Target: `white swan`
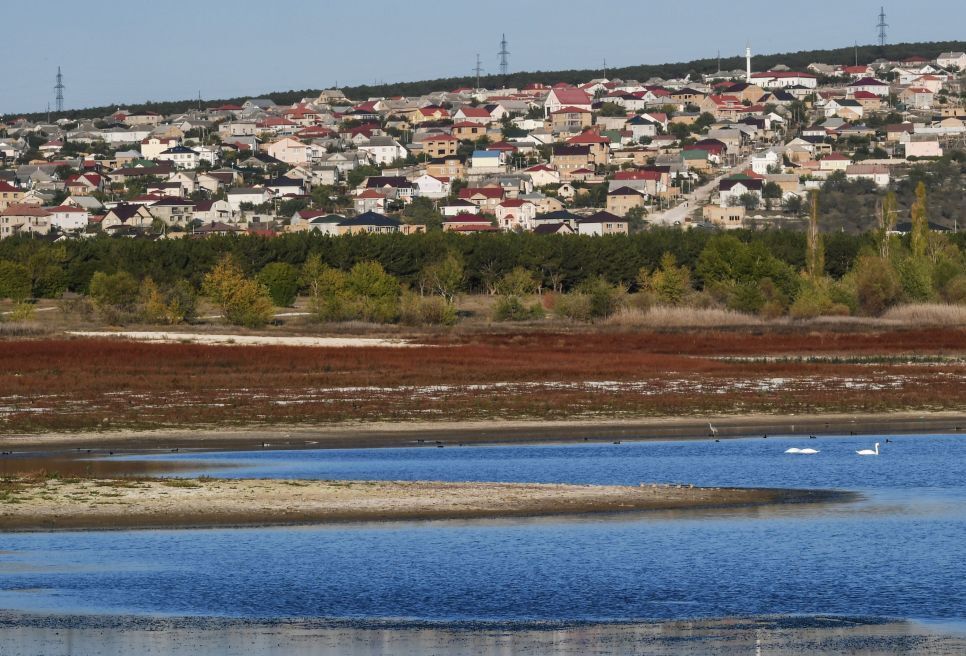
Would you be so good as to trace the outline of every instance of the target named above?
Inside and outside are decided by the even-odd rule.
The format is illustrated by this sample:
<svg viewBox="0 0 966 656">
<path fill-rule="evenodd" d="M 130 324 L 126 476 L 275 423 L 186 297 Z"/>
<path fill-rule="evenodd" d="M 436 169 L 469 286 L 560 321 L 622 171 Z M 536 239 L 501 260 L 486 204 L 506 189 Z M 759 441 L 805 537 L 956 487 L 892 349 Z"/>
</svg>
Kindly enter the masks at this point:
<svg viewBox="0 0 966 656">
<path fill-rule="evenodd" d="M 821 451 L 815 449 L 809 448 L 802 449 L 793 447 L 785 451 L 786 454 L 811 455 L 817 454 Z"/>
<path fill-rule="evenodd" d="M 856 451 L 857 454 L 861 456 L 876 456 L 880 455 L 879 450 L 880 443 L 875 443 L 875 447 L 874 450 L 867 449 L 861 450 Z"/>
</svg>

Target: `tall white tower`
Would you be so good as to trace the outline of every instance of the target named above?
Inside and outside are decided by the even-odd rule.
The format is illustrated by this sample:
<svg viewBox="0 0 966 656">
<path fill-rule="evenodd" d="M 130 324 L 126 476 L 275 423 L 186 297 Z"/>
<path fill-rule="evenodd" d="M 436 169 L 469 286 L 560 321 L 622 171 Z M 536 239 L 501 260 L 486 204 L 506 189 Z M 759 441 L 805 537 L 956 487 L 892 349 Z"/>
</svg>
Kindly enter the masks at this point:
<svg viewBox="0 0 966 656">
<path fill-rule="evenodd" d="M 751 50 L 750 45 L 746 48 L 746 82 L 750 84 L 752 75 L 752 67 L 751 62 L 752 54 Z"/>
</svg>

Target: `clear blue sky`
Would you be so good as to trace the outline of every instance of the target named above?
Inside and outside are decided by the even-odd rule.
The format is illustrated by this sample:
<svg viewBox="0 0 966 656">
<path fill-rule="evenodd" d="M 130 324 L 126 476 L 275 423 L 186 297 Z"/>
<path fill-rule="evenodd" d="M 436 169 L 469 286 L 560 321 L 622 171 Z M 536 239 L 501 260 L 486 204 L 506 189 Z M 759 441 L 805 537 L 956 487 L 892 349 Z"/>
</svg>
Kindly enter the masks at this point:
<svg viewBox="0 0 966 656">
<path fill-rule="evenodd" d="M 500 33 L 507 32 L 511 70 L 544 70 L 599 67 L 605 56 L 610 66 L 670 62 L 741 53 L 748 39 L 757 53 L 783 52 L 875 42 L 876 17 L 880 4 L 887 5 L 889 42 L 966 39 L 966 1 L 954 0 L 892 4 L 878 0 L 813 0 L 805 4 L 770 0 L 688 0 L 660 3 L 643 0 L 492 0 L 486 4 L 431 0 L 348 2 L 321 2 L 314 0 L 165 0 L 154 2 L 37 0 L 2 4 L 3 39 L 0 43 L 0 113 L 41 111 L 54 100 L 54 78 L 58 64 L 64 68 L 67 108 L 197 97 L 216 98 L 252 95 L 271 91 L 412 80 L 469 74 L 479 52 L 486 72 L 497 72 Z"/>
</svg>

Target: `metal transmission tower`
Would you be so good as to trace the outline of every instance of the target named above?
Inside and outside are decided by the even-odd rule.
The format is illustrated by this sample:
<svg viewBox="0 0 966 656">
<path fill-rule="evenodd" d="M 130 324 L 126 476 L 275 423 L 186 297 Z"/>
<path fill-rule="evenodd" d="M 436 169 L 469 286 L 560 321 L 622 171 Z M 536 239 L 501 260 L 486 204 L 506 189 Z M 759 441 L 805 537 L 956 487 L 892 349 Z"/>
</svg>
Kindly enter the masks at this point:
<svg viewBox="0 0 966 656">
<path fill-rule="evenodd" d="M 510 53 L 508 49 L 508 43 L 504 33 L 503 33 L 500 45 L 500 51 L 497 53 L 500 58 L 500 75 L 505 78 L 508 73 L 508 57 Z"/>
<path fill-rule="evenodd" d="M 477 53 L 476 58 L 476 65 L 474 69 L 473 68 L 476 78 L 476 89 L 480 89 L 480 81 L 481 75 L 483 70 L 479 53 Z"/>
<path fill-rule="evenodd" d="M 888 24 L 886 21 L 886 15 L 883 7 L 880 7 L 879 21 L 877 25 L 878 31 L 878 39 L 880 47 L 885 46 L 887 37 L 886 30 Z"/>
<path fill-rule="evenodd" d="M 63 83 L 63 77 L 60 66 L 56 76 L 56 84 L 54 88 L 56 92 L 56 99 L 55 109 L 57 113 L 63 112 L 64 106 L 64 97 L 63 93 L 65 86 Z"/>
</svg>

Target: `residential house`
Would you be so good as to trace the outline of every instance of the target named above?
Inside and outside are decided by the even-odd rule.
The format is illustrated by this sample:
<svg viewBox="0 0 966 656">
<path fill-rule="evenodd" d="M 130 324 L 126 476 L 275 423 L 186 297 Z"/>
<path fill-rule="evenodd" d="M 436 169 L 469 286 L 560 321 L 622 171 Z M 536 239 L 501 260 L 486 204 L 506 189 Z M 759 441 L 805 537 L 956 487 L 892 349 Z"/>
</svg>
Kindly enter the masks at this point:
<svg viewBox="0 0 966 656">
<path fill-rule="evenodd" d="M 472 153 L 470 161 L 470 174 L 485 174 L 501 172 L 504 170 L 502 155 L 500 151 L 481 150 L 477 150 Z"/>
<path fill-rule="evenodd" d="M 782 163 L 780 155 L 773 149 L 768 149 L 753 156 L 751 160 L 751 168 L 753 172 L 759 175 L 764 175 L 771 172 L 776 167 L 780 167 Z"/>
<path fill-rule="evenodd" d="M 462 162 L 457 158 L 453 157 L 440 160 L 433 160 L 425 164 L 426 173 L 434 177 L 450 179 L 464 179 L 466 176 L 465 168 Z"/>
<path fill-rule="evenodd" d="M 168 226 L 185 226 L 193 219 L 194 203 L 192 200 L 173 197 L 167 197 L 149 205 L 148 208 L 153 217 L 162 221 Z"/>
<path fill-rule="evenodd" d="M 719 203 L 722 208 L 733 206 L 739 204 L 742 196 L 749 194 L 757 197 L 759 201 L 761 200 L 764 180 L 761 176 L 742 174 L 737 175 L 722 179 L 719 183 Z"/>
<path fill-rule="evenodd" d="M 24 234 L 45 235 L 50 232 L 50 214 L 45 208 L 27 205 L 10 205 L 0 212 L 0 239 Z"/>
<path fill-rule="evenodd" d="M 577 220 L 577 232 L 581 235 L 599 236 L 611 234 L 628 234 L 629 228 L 629 223 L 622 218 L 607 211 L 600 211 L 586 218 Z"/>
<path fill-rule="evenodd" d="M 198 152 L 190 148 L 180 145 L 165 150 L 158 155 L 158 160 L 162 162 L 167 161 L 172 162 L 177 169 L 182 170 L 192 170 L 198 167 L 199 160 L 199 156 Z"/>
<path fill-rule="evenodd" d="M 940 68 L 947 69 L 954 68 L 960 71 L 966 71 L 966 52 L 944 52 L 939 55 L 936 60 L 937 64 Z"/>
<path fill-rule="evenodd" d="M 345 220 L 338 224 L 339 234 L 374 233 L 393 233 L 401 231 L 403 224 L 398 220 L 373 211 L 369 211 Z"/>
<path fill-rule="evenodd" d="M 101 230 L 113 230 L 123 227 L 129 229 L 142 229 L 149 228 L 155 219 L 146 206 L 138 204 L 134 204 L 122 203 L 108 210 L 101 222 Z"/>
<path fill-rule="evenodd" d="M 534 234 L 543 235 L 572 235 L 577 233 L 568 223 L 560 222 L 558 223 L 542 223 L 536 226 L 533 231 Z"/>
<path fill-rule="evenodd" d="M 493 232 L 498 231 L 501 229 L 493 225 L 490 217 L 480 215 L 463 213 L 446 218 L 443 223 L 443 232 L 449 232 L 466 233 Z"/>
<path fill-rule="evenodd" d="M 142 140 L 140 146 L 140 151 L 142 158 L 150 160 L 156 160 L 161 153 L 180 144 L 180 140 L 176 138 L 168 138 L 152 135 L 147 138 Z"/>
<path fill-rule="evenodd" d="M 581 134 L 568 139 L 566 143 L 572 146 L 587 146 L 589 149 L 589 162 L 598 166 L 605 166 L 609 164 L 611 151 L 610 146 L 610 139 L 593 130 L 587 130 Z"/>
<path fill-rule="evenodd" d="M 476 141 L 487 134 L 487 130 L 485 126 L 475 122 L 461 121 L 454 123 L 451 129 L 454 136 L 461 141 L 469 140 L 470 141 Z"/>
<path fill-rule="evenodd" d="M 87 210 L 69 205 L 60 205 L 62 206 L 44 208 L 49 214 L 49 221 L 51 228 L 55 228 L 62 232 L 77 232 L 85 230 L 89 224 L 90 215 Z"/>
<path fill-rule="evenodd" d="M 837 171 L 845 171 L 851 163 L 851 159 L 841 153 L 833 152 L 833 153 L 822 158 L 819 163 L 820 170 L 832 172 Z"/>
<path fill-rule="evenodd" d="M 890 182 L 890 172 L 889 167 L 883 165 L 871 164 L 852 164 L 847 167 L 845 171 L 847 178 L 851 181 L 862 179 L 872 180 L 878 186 L 883 188 L 888 186 Z"/>
<path fill-rule="evenodd" d="M 889 84 L 875 78 L 869 77 L 864 77 L 850 83 L 847 88 L 849 94 L 853 96 L 858 92 L 863 91 L 871 93 L 881 97 L 887 97 L 890 92 Z"/>
<path fill-rule="evenodd" d="M 587 92 L 581 89 L 569 86 L 554 86 L 548 95 L 544 103 L 544 116 L 549 117 L 554 113 L 564 108 L 570 108 L 583 109 L 588 111 L 592 110 L 593 99 Z"/>
<path fill-rule="evenodd" d="M 5 210 L 10 206 L 19 205 L 23 199 L 25 191 L 4 181 L 0 181 L 0 211 Z"/>
<path fill-rule="evenodd" d="M 912 109 L 927 110 L 932 108 L 935 96 L 934 92 L 924 87 L 916 87 L 912 86 L 906 88 L 899 94 L 899 98 L 908 108 Z"/>
<path fill-rule="evenodd" d="M 463 123 L 474 123 L 478 125 L 485 126 L 494 121 L 493 118 L 488 110 L 484 107 L 462 106 L 452 114 L 454 122 Z"/>
<path fill-rule="evenodd" d="M 216 199 L 218 200 L 211 200 L 199 201 L 194 204 L 192 219 L 203 224 L 226 223 L 231 221 L 233 214 L 231 207 L 227 200 Z"/>
<path fill-rule="evenodd" d="M 358 150 L 368 153 L 373 162 L 379 165 L 386 165 L 391 163 L 398 159 L 405 159 L 408 153 L 407 149 L 400 144 L 396 139 L 386 136 L 373 136 L 358 146 Z"/>
<path fill-rule="evenodd" d="M 647 197 L 642 192 L 627 186 L 621 186 L 608 192 L 606 204 L 606 211 L 619 217 L 625 217 L 630 210 L 637 207 L 644 207 Z"/>
<path fill-rule="evenodd" d="M 556 144 L 552 147 L 551 156 L 551 164 L 560 174 L 561 180 L 570 180 L 574 171 L 591 167 L 591 147 L 587 145 Z"/>
<path fill-rule="evenodd" d="M 743 227 L 746 211 L 742 205 L 721 207 L 713 205 L 706 205 L 703 209 L 703 218 L 707 221 L 718 227 L 726 229 L 737 229 Z"/>
<path fill-rule="evenodd" d="M 434 134 L 424 139 L 420 142 L 422 149 L 422 153 L 429 157 L 434 159 L 452 157 L 456 157 L 459 145 L 459 139 L 451 134 Z"/>
<path fill-rule="evenodd" d="M 413 183 L 416 187 L 416 196 L 436 199 L 445 198 L 450 194 L 450 183 L 448 178 L 441 178 L 425 174 L 414 178 Z"/>
<path fill-rule="evenodd" d="M 495 208 L 503 201 L 506 196 L 504 189 L 499 186 L 489 187 L 473 188 L 469 187 L 461 189 L 458 194 L 459 199 L 471 202 L 483 211 L 491 213 L 495 212 Z"/>
<path fill-rule="evenodd" d="M 376 212 L 381 213 L 386 211 L 387 199 L 385 193 L 372 189 L 365 189 L 353 198 L 353 202 L 356 213 L 361 214 L 368 212 Z"/>
<path fill-rule="evenodd" d="M 751 83 L 756 85 L 764 89 L 786 88 L 800 86 L 810 89 L 816 89 L 818 80 L 816 76 L 812 74 L 789 71 L 767 71 L 765 72 L 753 73 L 751 77 Z"/>
<path fill-rule="evenodd" d="M 257 207 L 269 202 L 272 198 L 271 193 L 263 187 L 236 187 L 231 189 L 227 193 L 227 200 L 233 213 L 237 213 L 241 211 L 243 204 L 247 206 Z"/>
<path fill-rule="evenodd" d="M 550 127 L 553 132 L 575 132 L 580 131 L 591 126 L 593 121 L 593 113 L 588 109 L 568 106 L 555 111 L 550 114 Z"/>
<path fill-rule="evenodd" d="M 472 201 L 463 199 L 456 199 L 444 203 L 440 209 L 441 213 L 446 217 L 451 217 L 458 216 L 462 214 L 478 214 L 480 211 L 480 206 Z"/>
<path fill-rule="evenodd" d="M 503 200 L 495 209 L 495 214 L 497 221 L 497 225 L 504 230 L 513 230 L 518 228 L 524 230 L 528 230 L 532 228 L 532 223 L 537 214 L 537 207 L 532 201 L 516 198 Z"/>
<path fill-rule="evenodd" d="M 293 137 L 285 137 L 267 145 L 266 152 L 275 159 L 290 165 L 297 165 L 306 163 L 310 160 L 309 147 L 304 143 L 298 139 Z"/>
<path fill-rule="evenodd" d="M 943 153 L 943 149 L 936 135 L 926 134 L 914 134 L 903 140 L 904 152 L 906 158 L 914 157 L 918 158 L 927 157 L 942 157 Z"/>
<path fill-rule="evenodd" d="M 523 171 L 525 174 L 529 175 L 534 186 L 539 188 L 550 185 L 555 185 L 560 183 L 560 175 L 558 171 L 544 164 L 540 164 L 535 166 L 528 168 Z"/>
</svg>

